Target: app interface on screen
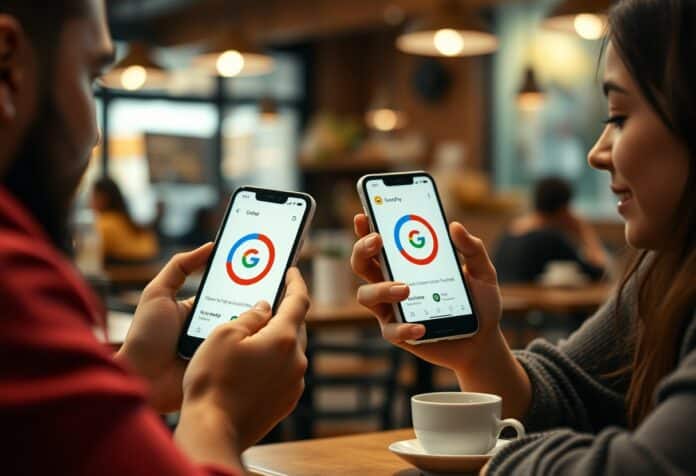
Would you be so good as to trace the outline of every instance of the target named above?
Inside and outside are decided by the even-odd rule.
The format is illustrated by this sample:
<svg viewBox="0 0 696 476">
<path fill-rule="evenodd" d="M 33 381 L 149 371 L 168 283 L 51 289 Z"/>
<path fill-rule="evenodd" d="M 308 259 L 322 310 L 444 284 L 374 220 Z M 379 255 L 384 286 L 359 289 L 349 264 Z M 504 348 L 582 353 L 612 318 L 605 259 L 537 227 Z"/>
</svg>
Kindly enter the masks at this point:
<svg viewBox="0 0 696 476">
<path fill-rule="evenodd" d="M 219 238 L 218 246 L 188 329 L 188 335 L 205 339 L 216 326 L 236 318 L 260 300 L 264 300 L 272 304 L 282 281 L 285 268 L 291 253 L 296 236 L 300 228 L 307 204 L 303 199 L 289 198 L 287 202 L 282 204 L 256 200 L 254 192 L 245 191 L 237 194 L 224 229 Z"/>
<path fill-rule="evenodd" d="M 378 227 L 384 243 L 384 248 L 394 279 L 410 285 L 410 296 L 400 304 L 405 320 L 414 322 L 472 314 L 471 305 L 458 268 L 459 264 L 450 244 L 448 232 L 440 210 L 432 179 L 425 177 L 414 177 L 414 184 L 388 186 L 381 180 L 372 180 L 367 183 L 367 194 Z"/>
</svg>

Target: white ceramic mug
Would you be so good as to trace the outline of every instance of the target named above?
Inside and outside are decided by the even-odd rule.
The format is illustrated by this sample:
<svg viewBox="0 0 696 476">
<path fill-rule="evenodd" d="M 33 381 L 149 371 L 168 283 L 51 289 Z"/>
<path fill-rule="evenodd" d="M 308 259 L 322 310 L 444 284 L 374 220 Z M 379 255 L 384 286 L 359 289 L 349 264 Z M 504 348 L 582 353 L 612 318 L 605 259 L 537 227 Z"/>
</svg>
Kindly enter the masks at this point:
<svg viewBox="0 0 696 476">
<path fill-rule="evenodd" d="M 412 415 L 413 425 L 417 438 L 426 452 L 433 454 L 451 455 L 484 454 L 490 451 L 495 445 L 502 428 L 511 427 L 515 429 L 519 438 L 525 435 L 525 429 L 519 421 L 512 418 L 501 420 L 502 397 L 492 394 L 461 392 L 438 392 L 416 395 L 411 398 Z"/>
</svg>

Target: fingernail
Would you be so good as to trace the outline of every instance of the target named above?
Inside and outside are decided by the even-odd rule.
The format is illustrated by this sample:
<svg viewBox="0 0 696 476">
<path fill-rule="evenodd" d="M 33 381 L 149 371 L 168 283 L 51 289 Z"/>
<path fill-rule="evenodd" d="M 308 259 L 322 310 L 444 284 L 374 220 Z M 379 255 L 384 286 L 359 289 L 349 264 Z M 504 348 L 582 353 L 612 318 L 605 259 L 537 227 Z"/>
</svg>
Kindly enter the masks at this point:
<svg viewBox="0 0 696 476">
<path fill-rule="evenodd" d="M 419 325 L 417 326 L 413 326 L 410 331 L 411 337 L 414 338 L 419 338 L 423 336 L 424 334 L 424 327 Z"/>
<path fill-rule="evenodd" d="M 374 234 L 373 234 L 366 239 L 366 247 L 368 251 L 368 252 L 372 252 L 376 251 L 379 244 L 379 239 L 378 235 Z"/>
<path fill-rule="evenodd" d="M 262 300 L 262 301 L 257 302 L 254 307 L 255 310 L 266 312 L 270 311 L 270 306 L 267 302 Z"/>
<path fill-rule="evenodd" d="M 398 285 L 393 285 L 390 289 L 389 291 L 391 296 L 396 297 L 401 297 L 407 294 L 408 292 L 408 286 L 400 284 Z"/>
</svg>

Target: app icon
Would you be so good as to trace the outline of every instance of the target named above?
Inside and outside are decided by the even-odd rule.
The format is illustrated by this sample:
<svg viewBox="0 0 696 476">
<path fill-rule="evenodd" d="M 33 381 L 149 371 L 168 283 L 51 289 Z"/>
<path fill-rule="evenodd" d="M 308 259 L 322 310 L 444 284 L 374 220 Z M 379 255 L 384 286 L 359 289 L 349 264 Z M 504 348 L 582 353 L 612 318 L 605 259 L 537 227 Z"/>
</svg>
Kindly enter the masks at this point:
<svg viewBox="0 0 696 476">
<path fill-rule="evenodd" d="M 275 249 L 273 244 L 269 237 L 263 234 L 257 233 L 251 233 L 237 240 L 229 251 L 226 262 L 226 267 L 227 273 L 231 280 L 237 284 L 245 286 L 254 284 L 262 280 L 270 271 L 273 265 L 275 257 Z M 260 252 L 256 244 L 261 244 L 266 248 L 267 254 L 267 262 L 264 268 L 258 273 L 254 275 L 249 272 L 258 266 L 261 261 Z M 241 263 L 241 267 L 237 264 L 237 269 L 235 269 L 234 258 L 238 251 L 241 251 L 241 259 L 235 263 Z M 246 245 L 250 247 L 242 249 Z"/>
<path fill-rule="evenodd" d="M 437 255 L 439 248 L 439 244 L 437 236 L 433 228 L 429 222 L 420 216 L 412 214 L 408 214 L 401 217 L 397 222 L 394 229 L 394 240 L 399 251 L 405 259 L 414 264 L 419 265 L 426 265 L 432 262 Z M 403 245 L 401 238 L 401 230 L 406 224 L 410 224 L 411 226 L 407 236 L 408 242 L 411 248 L 408 252 Z M 431 235 L 429 240 L 421 234 L 426 231 Z M 427 251 L 426 245 L 430 244 L 430 253 L 425 256 L 423 256 Z"/>
<path fill-rule="evenodd" d="M 436 302 L 440 302 L 441 298 L 441 297 L 438 293 L 434 293 L 432 296 L 433 300 Z"/>
<path fill-rule="evenodd" d="M 383 203 L 383 198 L 380 196 L 378 195 L 374 197 L 374 200 L 375 204 L 380 205 L 384 204 Z"/>
</svg>

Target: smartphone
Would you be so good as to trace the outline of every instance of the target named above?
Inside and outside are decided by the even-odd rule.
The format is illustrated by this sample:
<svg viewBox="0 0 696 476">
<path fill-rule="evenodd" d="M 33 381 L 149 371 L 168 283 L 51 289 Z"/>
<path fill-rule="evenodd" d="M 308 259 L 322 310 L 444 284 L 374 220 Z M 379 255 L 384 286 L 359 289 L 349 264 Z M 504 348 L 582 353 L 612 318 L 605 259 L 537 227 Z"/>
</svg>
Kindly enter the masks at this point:
<svg viewBox="0 0 696 476">
<path fill-rule="evenodd" d="M 385 279 L 407 283 L 410 288 L 410 295 L 406 300 L 394 305 L 394 312 L 399 322 L 424 324 L 426 328 L 426 334 L 416 341 L 408 341 L 414 344 L 457 339 L 472 336 L 478 331 L 478 322 L 471 295 L 458 260 L 458 256 L 450 237 L 446 220 L 434 180 L 427 172 L 414 172 L 375 174 L 363 176 L 357 184 L 358 192 L 372 229 L 382 235 L 383 247 L 380 261 Z"/>
<path fill-rule="evenodd" d="M 315 201 L 310 195 L 302 193 L 263 189 L 246 186 L 237 189 L 231 198 L 200 285 L 192 310 L 184 326 L 178 344 L 179 355 L 189 360 L 203 340 L 219 325 L 235 319 L 262 299 L 269 302 L 275 312 L 283 294 L 287 269 L 295 264 L 305 236 L 312 220 L 316 206 Z"/>
</svg>

